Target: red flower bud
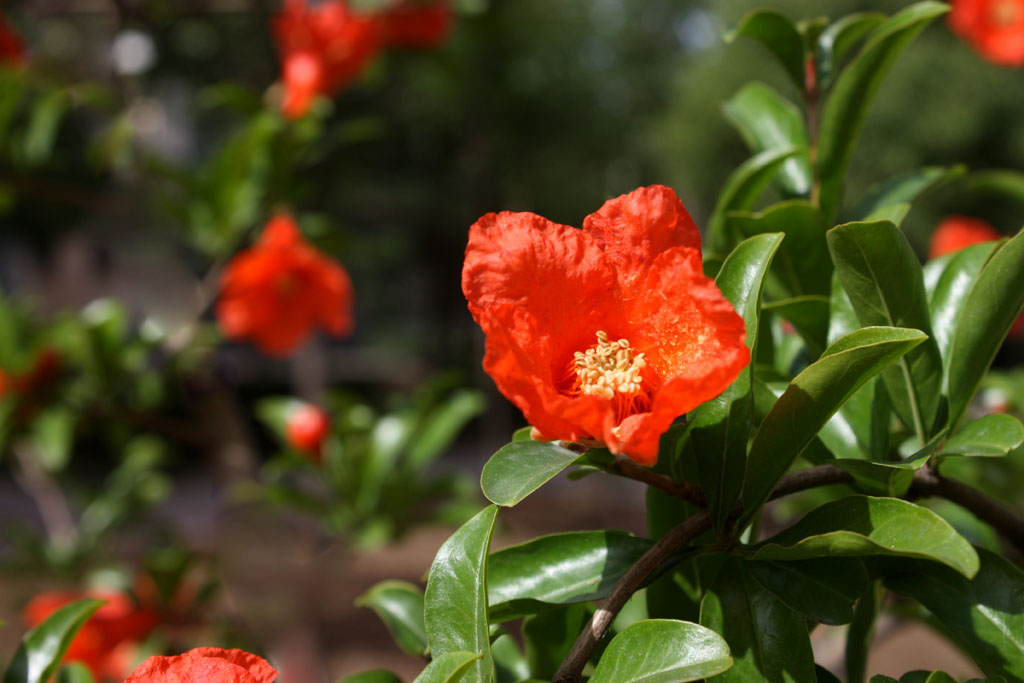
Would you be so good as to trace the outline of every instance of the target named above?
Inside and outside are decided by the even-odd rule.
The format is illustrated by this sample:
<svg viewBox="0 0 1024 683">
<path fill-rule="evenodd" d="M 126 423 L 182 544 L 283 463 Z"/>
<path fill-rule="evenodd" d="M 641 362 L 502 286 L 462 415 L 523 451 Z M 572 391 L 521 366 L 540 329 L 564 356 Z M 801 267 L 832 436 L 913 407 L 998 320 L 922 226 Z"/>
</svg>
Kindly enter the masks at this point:
<svg viewBox="0 0 1024 683">
<path fill-rule="evenodd" d="M 297 451 L 312 456 L 318 461 L 322 455 L 322 446 L 330 427 L 330 421 L 325 411 L 318 406 L 308 403 L 304 403 L 291 410 L 288 416 L 286 427 L 286 438 L 289 445 Z"/>
<path fill-rule="evenodd" d="M 953 0 L 949 21 L 952 30 L 964 38 L 986 59 L 994 63 L 1006 66 L 1024 66 L 1024 0 Z"/>
</svg>

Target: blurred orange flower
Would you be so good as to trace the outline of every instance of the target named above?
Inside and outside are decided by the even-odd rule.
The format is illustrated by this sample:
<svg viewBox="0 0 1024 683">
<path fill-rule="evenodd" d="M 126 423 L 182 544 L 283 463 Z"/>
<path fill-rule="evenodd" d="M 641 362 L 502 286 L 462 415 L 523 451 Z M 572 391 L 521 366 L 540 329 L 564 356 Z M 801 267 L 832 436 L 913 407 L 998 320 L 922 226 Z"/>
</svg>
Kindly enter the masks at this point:
<svg viewBox="0 0 1024 683">
<path fill-rule="evenodd" d="M 400 3 L 384 14 L 385 41 L 390 45 L 417 48 L 430 48 L 435 47 L 445 40 L 453 22 L 453 13 L 447 1 L 420 3 L 406 1 Z"/>
<path fill-rule="evenodd" d="M 1024 0 L 953 0 L 949 21 L 951 28 L 965 39 L 985 58 L 994 63 L 1007 66 L 1024 66 Z"/>
<path fill-rule="evenodd" d="M 23 61 L 24 57 L 24 46 L 20 38 L 9 25 L 4 17 L 0 14 L 0 63 L 19 63 Z"/>
<path fill-rule="evenodd" d="M 273 683 L 277 677 L 277 671 L 263 658 L 239 649 L 226 649 L 211 647 L 200 647 L 176 656 L 154 656 L 146 659 L 123 683 Z"/>
<path fill-rule="evenodd" d="M 227 338 L 252 340 L 266 354 L 284 355 L 298 347 L 318 324 L 335 336 L 346 336 L 353 330 L 351 281 L 341 265 L 322 254 L 305 241 L 291 215 L 278 215 L 267 224 L 255 246 L 236 255 L 226 268 L 216 312 L 222 332 Z"/>
<path fill-rule="evenodd" d="M 107 600 L 81 628 L 72 641 L 64 657 L 64 662 L 77 661 L 88 667 L 97 680 L 106 679 L 122 680 L 130 668 L 135 646 L 149 635 L 158 624 L 158 615 L 153 609 L 138 605 L 128 594 L 117 592 L 91 591 L 87 592 L 51 591 L 35 596 L 23 610 L 23 618 L 28 626 L 33 627 L 41 623 L 59 608 L 71 602 L 85 598 L 94 598 Z"/>
<path fill-rule="evenodd" d="M 611 200 L 584 221 L 583 231 L 554 223 L 536 214 L 507 212 L 485 215 L 471 227 L 461 283 L 472 314 L 486 335 L 485 370 L 545 439 L 596 441 L 647 466 L 657 461 L 659 438 L 677 417 L 722 393 L 749 362 L 744 322 L 702 270 L 699 232 L 680 200 L 668 186 L 650 186 Z"/>
<path fill-rule="evenodd" d="M 327 413 L 319 406 L 308 403 L 303 403 L 294 408 L 287 416 L 286 427 L 286 438 L 288 443 L 292 448 L 318 462 L 321 460 L 323 442 L 330 430 L 330 423 Z"/>
<path fill-rule="evenodd" d="M 282 108 L 287 117 L 298 118 L 305 114 L 316 96 L 335 92 L 356 78 L 381 47 L 384 36 L 382 23 L 378 15 L 357 13 L 341 0 L 329 0 L 311 8 L 305 0 L 287 0 L 283 11 L 275 18 L 273 26 L 278 49 L 282 60 L 285 95 Z"/>
</svg>

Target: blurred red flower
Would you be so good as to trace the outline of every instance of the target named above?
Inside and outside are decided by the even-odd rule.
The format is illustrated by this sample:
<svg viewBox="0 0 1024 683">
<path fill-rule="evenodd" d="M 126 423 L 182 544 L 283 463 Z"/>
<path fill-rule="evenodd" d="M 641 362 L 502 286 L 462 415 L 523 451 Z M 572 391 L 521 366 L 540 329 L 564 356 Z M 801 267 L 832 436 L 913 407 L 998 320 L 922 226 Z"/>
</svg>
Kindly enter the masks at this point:
<svg viewBox="0 0 1024 683">
<path fill-rule="evenodd" d="M 533 213 L 486 214 L 471 227 L 461 283 L 472 314 L 486 335 L 485 370 L 545 439 L 594 440 L 647 466 L 656 462 L 659 438 L 678 416 L 719 395 L 749 362 L 744 322 L 702 270 L 699 231 L 675 193 L 665 186 L 650 186 L 611 200 L 584 221 L 583 231 L 553 223 Z"/>
<path fill-rule="evenodd" d="M 990 224 L 982 219 L 959 215 L 951 215 L 942 221 L 932 233 L 929 254 L 929 258 L 933 259 L 962 249 L 975 244 L 999 240 L 1004 236 Z M 1008 334 L 1010 338 L 1019 340 L 1024 339 L 1024 313 L 1014 323 Z"/>
<path fill-rule="evenodd" d="M 24 58 L 24 46 L 20 38 L 9 25 L 4 17 L 0 14 L 0 63 L 21 63 Z"/>
<path fill-rule="evenodd" d="M 282 60 L 285 95 L 282 108 L 287 117 L 298 118 L 305 114 L 316 95 L 334 93 L 356 78 L 381 47 L 384 33 L 379 15 L 355 13 L 343 0 L 329 0 L 314 7 L 309 7 L 306 0 L 287 0 L 283 11 L 274 20 L 273 27 L 278 49 Z"/>
<path fill-rule="evenodd" d="M 123 680 L 130 668 L 135 645 L 145 639 L 159 623 L 158 615 L 153 609 L 138 605 L 128 594 L 117 592 L 91 591 L 87 592 L 51 591 L 35 596 L 23 610 L 23 618 L 28 626 L 33 627 L 41 623 L 59 608 L 71 602 L 85 598 L 98 598 L 106 601 L 81 628 L 72 641 L 64 657 L 64 662 L 77 661 L 88 667 L 97 680 L 106 679 Z"/>
<path fill-rule="evenodd" d="M 390 45 L 417 48 L 430 48 L 435 47 L 445 40 L 453 22 L 453 13 L 447 1 L 423 3 L 407 2 L 400 3 L 385 13 L 383 19 L 386 42 Z"/>
<path fill-rule="evenodd" d="M 28 371 L 21 373 L 15 373 L 8 370 L 0 369 L 0 399 L 7 395 L 30 396 L 45 389 L 55 377 L 61 366 L 61 357 L 58 351 L 45 346 L 36 357 Z"/>
<path fill-rule="evenodd" d="M 226 649 L 211 647 L 200 647 L 176 656 L 154 656 L 146 659 L 123 683 L 273 683 L 277 677 L 277 671 L 263 658 L 239 649 Z"/>
<path fill-rule="evenodd" d="M 266 354 L 285 355 L 299 346 L 318 324 L 335 336 L 346 336 L 353 330 L 351 281 L 342 266 L 305 242 L 292 216 L 282 214 L 275 217 L 267 224 L 255 246 L 236 255 L 226 268 L 216 312 L 223 335 L 233 339 L 250 339 Z"/>
<path fill-rule="evenodd" d="M 965 39 L 985 58 L 994 63 L 1007 66 L 1024 66 L 1024 0 L 953 0 L 949 21 L 951 28 Z"/>
<path fill-rule="evenodd" d="M 329 431 L 330 423 L 327 413 L 317 405 L 306 403 L 302 403 L 291 410 L 287 417 L 286 428 L 286 438 L 289 445 L 296 450 L 309 456 L 317 462 L 322 458 L 322 445 Z"/>
</svg>

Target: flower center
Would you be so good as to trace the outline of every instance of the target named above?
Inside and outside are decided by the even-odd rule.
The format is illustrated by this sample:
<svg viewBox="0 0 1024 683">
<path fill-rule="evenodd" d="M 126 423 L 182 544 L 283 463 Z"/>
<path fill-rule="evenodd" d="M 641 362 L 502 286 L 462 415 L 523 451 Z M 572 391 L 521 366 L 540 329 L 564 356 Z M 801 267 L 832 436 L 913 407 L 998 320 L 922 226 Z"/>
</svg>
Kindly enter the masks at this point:
<svg viewBox="0 0 1024 683">
<path fill-rule="evenodd" d="M 576 375 L 576 389 L 583 394 L 602 396 L 607 399 L 613 399 L 617 394 L 626 395 L 638 394 L 642 389 L 642 380 L 641 371 L 646 365 L 645 355 L 634 351 L 627 339 L 610 340 L 606 332 L 599 330 L 596 334 L 598 342 L 583 352 L 574 352 L 574 368 Z"/>
<path fill-rule="evenodd" d="M 998 26 L 1005 27 L 1012 26 L 1022 19 L 1022 14 L 1020 5 L 1014 0 L 1004 0 L 993 4 L 991 10 L 991 21 Z"/>
</svg>

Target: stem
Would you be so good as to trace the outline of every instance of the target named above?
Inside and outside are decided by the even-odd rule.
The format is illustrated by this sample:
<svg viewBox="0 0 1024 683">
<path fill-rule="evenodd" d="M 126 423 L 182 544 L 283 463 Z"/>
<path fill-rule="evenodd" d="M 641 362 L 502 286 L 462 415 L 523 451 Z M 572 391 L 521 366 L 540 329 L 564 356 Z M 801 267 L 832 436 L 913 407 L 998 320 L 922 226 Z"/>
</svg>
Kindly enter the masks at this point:
<svg viewBox="0 0 1024 683">
<path fill-rule="evenodd" d="M 69 505 L 59 488 L 43 467 L 39 464 L 36 452 L 31 446 L 24 442 L 18 442 L 11 448 L 21 471 L 16 474 L 16 480 L 24 491 L 31 497 L 39 512 L 51 546 L 64 550 L 75 546 L 78 536 L 77 526 Z"/>
<path fill-rule="evenodd" d="M 925 468 L 915 472 L 914 479 L 907 495 L 908 500 L 923 497 L 942 497 L 968 510 L 978 518 L 992 526 L 995 530 L 1024 554 L 1024 520 L 1013 510 L 990 498 L 980 491 L 960 482 L 942 477 L 933 469 Z"/>
<path fill-rule="evenodd" d="M 615 473 L 647 484 L 668 494 L 702 508 L 706 506 L 706 499 L 700 487 L 694 484 L 688 483 L 677 484 L 672 478 L 665 475 L 657 474 L 648 468 L 638 465 L 626 456 L 618 455 L 614 464 Z"/>
<path fill-rule="evenodd" d="M 609 595 L 601 604 L 575 643 L 553 679 L 553 683 L 578 683 L 583 669 L 595 647 L 605 635 L 615 616 L 651 573 L 672 555 L 711 528 L 710 517 L 706 510 L 702 510 L 671 530 L 638 560 L 616 584 Z"/>
</svg>

